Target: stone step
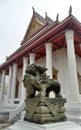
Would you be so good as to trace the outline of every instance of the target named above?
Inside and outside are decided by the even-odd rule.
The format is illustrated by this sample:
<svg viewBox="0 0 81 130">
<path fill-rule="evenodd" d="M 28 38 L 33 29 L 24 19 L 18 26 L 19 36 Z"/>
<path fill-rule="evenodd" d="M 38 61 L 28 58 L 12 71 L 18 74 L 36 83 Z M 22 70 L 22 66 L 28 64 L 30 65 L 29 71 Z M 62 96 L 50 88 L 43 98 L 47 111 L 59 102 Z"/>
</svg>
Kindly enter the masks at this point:
<svg viewBox="0 0 81 130">
<path fill-rule="evenodd" d="M 0 122 L 9 121 L 9 113 L 7 112 L 1 113 L 0 111 Z"/>
<path fill-rule="evenodd" d="M 21 119 L 21 112 L 15 116 L 10 122 L 14 123 L 15 122 Z"/>
<path fill-rule="evenodd" d="M 12 125 L 14 124 L 7 122 L 2 122 L 4 123 L 0 123 L 0 130 L 5 130 Z"/>
</svg>

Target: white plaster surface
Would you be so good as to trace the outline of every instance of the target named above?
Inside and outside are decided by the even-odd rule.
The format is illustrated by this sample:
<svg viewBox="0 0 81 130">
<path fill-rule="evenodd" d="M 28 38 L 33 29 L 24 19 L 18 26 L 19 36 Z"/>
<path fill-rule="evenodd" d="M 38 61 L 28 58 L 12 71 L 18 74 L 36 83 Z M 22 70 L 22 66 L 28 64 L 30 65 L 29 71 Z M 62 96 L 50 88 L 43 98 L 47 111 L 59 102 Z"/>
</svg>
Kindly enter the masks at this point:
<svg viewBox="0 0 81 130">
<path fill-rule="evenodd" d="M 13 125 L 10 127 L 6 129 L 9 130 L 81 130 L 81 126 L 77 124 L 74 122 L 69 121 L 54 123 L 52 123 L 41 125 L 29 122 L 21 121 L 16 122 L 14 125 Z"/>
</svg>

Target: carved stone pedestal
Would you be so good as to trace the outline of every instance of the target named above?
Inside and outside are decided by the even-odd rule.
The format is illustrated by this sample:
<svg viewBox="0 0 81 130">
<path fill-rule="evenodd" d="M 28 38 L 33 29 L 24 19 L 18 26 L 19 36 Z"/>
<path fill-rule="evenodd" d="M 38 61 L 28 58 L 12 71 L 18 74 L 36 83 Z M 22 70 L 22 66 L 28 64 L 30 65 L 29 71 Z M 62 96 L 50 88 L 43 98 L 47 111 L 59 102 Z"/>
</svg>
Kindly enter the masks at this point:
<svg viewBox="0 0 81 130">
<path fill-rule="evenodd" d="M 66 118 L 64 113 L 65 111 L 64 106 L 64 102 L 65 104 L 66 100 L 62 98 L 56 98 L 40 97 L 36 97 L 34 98 L 28 98 L 25 100 L 26 108 L 25 107 L 26 111 L 26 112 L 24 120 L 37 123 L 42 124 L 48 123 L 51 122 L 64 121 Z"/>
</svg>

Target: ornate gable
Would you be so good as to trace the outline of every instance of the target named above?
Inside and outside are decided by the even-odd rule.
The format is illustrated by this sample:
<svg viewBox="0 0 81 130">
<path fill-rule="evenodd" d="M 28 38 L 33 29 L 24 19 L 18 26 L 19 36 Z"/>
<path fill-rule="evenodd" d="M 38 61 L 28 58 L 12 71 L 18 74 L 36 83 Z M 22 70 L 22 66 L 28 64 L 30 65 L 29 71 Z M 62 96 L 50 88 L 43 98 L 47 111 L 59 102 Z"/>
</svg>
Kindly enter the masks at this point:
<svg viewBox="0 0 81 130">
<path fill-rule="evenodd" d="M 27 39 L 33 34 L 37 31 L 43 26 L 46 24 L 46 20 L 36 12 L 35 11 L 33 7 L 33 15 L 30 22 L 24 37 L 23 40 L 24 41 Z"/>
<path fill-rule="evenodd" d="M 32 34 L 33 34 L 43 26 L 37 19 L 33 18 L 33 19 L 26 34 L 25 39 L 29 38 Z"/>
</svg>

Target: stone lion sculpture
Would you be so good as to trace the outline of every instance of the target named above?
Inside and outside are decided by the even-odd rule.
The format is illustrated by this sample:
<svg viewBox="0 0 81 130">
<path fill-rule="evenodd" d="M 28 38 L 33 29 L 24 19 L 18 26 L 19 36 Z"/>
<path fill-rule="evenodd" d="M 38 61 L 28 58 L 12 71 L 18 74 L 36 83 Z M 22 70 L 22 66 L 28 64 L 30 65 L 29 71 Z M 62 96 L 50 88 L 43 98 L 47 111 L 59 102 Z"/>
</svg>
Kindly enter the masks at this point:
<svg viewBox="0 0 81 130">
<path fill-rule="evenodd" d="M 60 86 L 59 82 L 58 82 L 55 80 L 48 78 L 50 77 L 46 75 L 47 68 L 34 64 L 32 64 L 28 66 L 26 70 L 26 72 L 24 76 L 23 82 L 26 89 L 27 95 L 28 98 L 32 98 L 36 96 L 36 91 L 38 91 L 40 96 L 42 96 L 49 97 L 49 93 L 52 91 L 56 92 L 55 93 L 55 97 L 61 97 L 60 92 Z"/>
</svg>

